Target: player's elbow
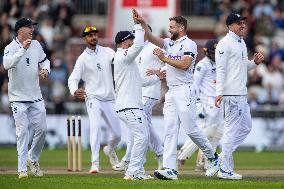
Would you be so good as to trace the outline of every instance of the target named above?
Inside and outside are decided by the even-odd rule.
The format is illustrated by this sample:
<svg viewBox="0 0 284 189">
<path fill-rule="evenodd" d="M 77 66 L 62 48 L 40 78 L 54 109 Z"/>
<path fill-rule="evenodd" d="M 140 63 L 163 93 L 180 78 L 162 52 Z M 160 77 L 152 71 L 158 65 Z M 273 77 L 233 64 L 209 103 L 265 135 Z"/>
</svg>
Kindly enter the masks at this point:
<svg viewBox="0 0 284 189">
<path fill-rule="evenodd" d="M 3 65 L 4 69 L 6 70 L 10 69 L 10 67 L 9 64 L 10 66 L 9 60 L 5 60 L 4 58 Z"/>
</svg>

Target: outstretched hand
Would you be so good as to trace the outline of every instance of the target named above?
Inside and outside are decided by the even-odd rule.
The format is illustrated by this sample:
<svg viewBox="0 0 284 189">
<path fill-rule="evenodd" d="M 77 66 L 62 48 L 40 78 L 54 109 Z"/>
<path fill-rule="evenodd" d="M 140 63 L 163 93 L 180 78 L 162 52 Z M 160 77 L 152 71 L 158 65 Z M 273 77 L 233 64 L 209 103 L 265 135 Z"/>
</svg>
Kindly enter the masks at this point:
<svg viewBox="0 0 284 189">
<path fill-rule="evenodd" d="M 42 69 L 39 71 L 39 75 L 40 79 L 44 79 L 47 78 L 48 74 L 48 70 L 44 69 Z"/>
<path fill-rule="evenodd" d="M 159 78 L 161 80 L 166 78 L 166 71 L 164 70 L 165 71 L 161 71 L 161 69 L 147 69 L 146 71 L 146 75 L 149 76 L 153 75 L 157 75 Z"/>
<path fill-rule="evenodd" d="M 158 57 L 162 62 L 164 60 L 165 56 L 164 52 L 159 48 L 155 48 L 153 51 L 153 54 L 157 56 L 158 56 Z"/>
<path fill-rule="evenodd" d="M 135 23 L 145 24 L 145 20 L 143 19 L 141 15 L 140 16 L 136 9 L 133 8 L 132 11 L 133 19 Z"/>
<path fill-rule="evenodd" d="M 155 69 L 147 69 L 146 71 L 146 75 L 149 76 L 158 74 L 160 71 L 161 70 Z"/>
<path fill-rule="evenodd" d="M 258 52 L 254 54 L 254 61 L 257 65 L 264 61 L 264 55 L 262 53 Z"/>
</svg>

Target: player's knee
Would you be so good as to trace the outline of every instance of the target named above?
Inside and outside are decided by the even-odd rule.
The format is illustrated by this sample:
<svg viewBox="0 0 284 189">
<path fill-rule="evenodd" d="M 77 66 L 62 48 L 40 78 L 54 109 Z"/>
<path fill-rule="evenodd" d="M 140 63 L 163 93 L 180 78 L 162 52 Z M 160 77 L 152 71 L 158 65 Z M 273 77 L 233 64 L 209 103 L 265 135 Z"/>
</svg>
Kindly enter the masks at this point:
<svg viewBox="0 0 284 189">
<path fill-rule="evenodd" d="M 190 138 L 196 138 L 194 137 L 198 136 L 198 132 L 194 130 L 189 130 L 188 133 L 187 133 Z"/>
<path fill-rule="evenodd" d="M 144 145 L 148 145 L 149 143 L 149 136 L 145 134 L 146 135 L 141 136 L 139 141 L 144 147 Z"/>
<path fill-rule="evenodd" d="M 47 128 L 45 127 L 41 127 L 37 129 L 38 136 L 39 134 L 41 137 L 45 137 L 47 133 Z"/>
</svg>

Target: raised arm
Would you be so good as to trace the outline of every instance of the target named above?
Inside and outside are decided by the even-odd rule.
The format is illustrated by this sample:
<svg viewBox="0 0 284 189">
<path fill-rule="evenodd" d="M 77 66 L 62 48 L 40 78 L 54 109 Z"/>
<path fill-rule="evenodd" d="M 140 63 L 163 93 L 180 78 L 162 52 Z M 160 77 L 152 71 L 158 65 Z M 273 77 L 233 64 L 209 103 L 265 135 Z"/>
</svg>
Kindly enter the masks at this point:
<svg viewBox="0 0 284 189">
<path fill-rule="evenodd" d="M 146 22 L 142 16 L 138 14 L 138 13 L 134 8 L 133 10 L 135 17 L 133 18 L 137 21 L 136 22 L 140 23 L 145 31 L 145 34 L 149 41 L 161 48 L 165 47 L 164 46 L 164 40 L 161 38 L 153 35 L 149 28 L 148 27 Z"/>
</svg>

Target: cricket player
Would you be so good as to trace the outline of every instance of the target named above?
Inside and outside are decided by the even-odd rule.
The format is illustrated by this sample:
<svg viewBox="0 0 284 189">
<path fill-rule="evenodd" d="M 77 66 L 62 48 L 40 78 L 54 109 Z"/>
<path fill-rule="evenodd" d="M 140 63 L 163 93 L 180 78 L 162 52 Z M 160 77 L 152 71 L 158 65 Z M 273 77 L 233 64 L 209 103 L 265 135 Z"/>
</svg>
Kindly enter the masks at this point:
<svg viewBox="0 0 284 189">
<path fill-rule="evenodd" d="M 147 124 L 148 124 L 144 113 L 142 99 L 142 83 L 137 64 L 135 60 L 142 49 L 144 44 L 144 31 L 141 25 L 135 22 L 134 26 L 135 36 L 129 31 L 121 31 L 116 34 L 115 41 L 117 47 L 117 51 L 114 58 L 114 74 L 116 94 L 116 110 L 120 118 L 126 125 L 130 134 L 133 138 L 133 144 L 131 151 L 130 161 L 124 177 L 125 180 L 141 180 L 154 178 L 145 174 L 144 165 L 144 158 L 146 154 L 149 142 L 149 133 Z M 133 10 L 133 21 L 137 16 Z"/>
<path fill-rule="evenodd" d="M 32 39 L 34 31 L 34 27 L 37 23 L 32 22 L 32 20 L 25 18 L 20 18 L 15 24 L 16 37 L 10 44 L 5 47 L 3 61 L 3 66 L 8 72 L 9 81 L 8 86 L 8 94 L 12 109 L 16 127 L 18 162 L 18 175 L 19 179 L 28 177 L 27 170 L 27 163 L 30 168 L 32 173 L 36 176 L 43 176 L 43 173 L 40 168 L 39 161 L 41 152 L 44 146 L 47 126 L 46 123 L 46 110 L 39 84 L 39 78 L 43 79 L 47 77 L 50 71 L 50 63 L 45 54 L 39 42 Z M 30 150 L 28 152 L 29 136 L 29 126 L 31 126 L 34 131 L 34 135 L 32 137 L 32 142 Z"/>
<path fill-rule="evenodd" d="M 150 140 L 150 144 L 154 151 L 156 155 L 158 162 L 158 169 L 162 168 L 163 143 L 163 141 L 159 137 L 153 127 L 152 122 L 152 110 L 153 106 L 157 103 L 160 98 L 161 84 L 161 80 L 164 76 L 164 73 L 158 72 L 157 75 L 148 76 L 146 73 L 148 69 L 153 69 L 157 70 L 161 68 L 163 64 L 157 56 L 153 55 L 153 50 L 158 47 L 149 42 L 145 36 L 144 37 L 145 42 L 142 50 L 136 58 L 135 60 L 138 65 L 139 70 L 142 81 L 142 97 L 143 107 L 146 117 L 148 124 Z M 133 145 L 133 136 L 129 133 L 126 153 L 119 164 L 113 167 L 114 170 L 125 170 L 130 160 L 131 153 L 131 149 Z M 152 33 L 152 28 L 148 25 L 148 26 Z"/>
<path fill-rule="evenodd" d="M 218 177 L 224 179 L 242 179 L 242 175 L 238 174 L 234 171 L 233 155 L 232 154 L 236 149 L 244 140 L 251 130 L 252 124 L 250 111 L 248 102 L 247 101 L 247 89 L 246 85 L 247 81 L 247 71 L 264 60 L 264 56 L 260 53 L 255 53 L 253 60 L 248 60 L 247 49 L 246 45 L 243 39 L 246 29 L 245 18 L 238 14 L 232 13 L 226 18 L 226 23 L 229 31 L 225 37 L 221 39 L 217 46 L 215 55 L 216 61 L 216 71 L 217 75 L 216 96 L 215 105 L 218 107 L 223 106 L 225 120 L 224 131 L 222 142 L 222 151 L 220 155 L 221 162 L 220 165 L 220 169 L 218 172 Z"/>
<path fill-rule="evenodd" d="M 181 125 L 184 129 L 186 133 L 204 152 L 207 158 L 210 160 L 211 164 L 210 168 L 206 172 L 206 176 L 213 175 L 218 171 L 219 161 L 217 153 L 215 153 L 209 141 L 197 125 L 195 120 L 196 104 L 195 106 L 196 98 L 195 94 L 196 92 L 193 83 L 193 70 L 195 61 L 197 54 L 197 47 L 196 43 L 189 39 L 186 34 L 187 26 L 187 21 L 183 16 L 178 16 L 170 18 L 169 31 L 171 35 L 171 38 L 163 39 L 153 36 L 143 18 L 137 13 L 138 17 L 137 18 L 138 22 L 141 23 L 145 31 L 149 41 L 161 48 L 165 49 L 167 56 L 161 49 L 156 48 L 153 53 L 158 56 L 160 60 L 167 64 L 166 79 L 169 90 L 166 94 L 164 108 L 164 116 L 166 131 L 164 143 L 163 164 L 164 170 L 155 170 L 154 175 L 159 179 L 174 180 L 178 179 L 176 168 L 176 162 L 177 146 L 179 127 Z M 177 117 L 180 123 L 180 124 L 177 124 Z"/>
<path fill-rule="evenodd" d="M 214 150 L 216 150 L 218 143 L 222 136 L 223 132 L 223 115 L 220 108 L 215 107 L 216 87 L 216 74 L 215 53 L 215 49 L 217 45 L 218 41 L 214 39 L 211 39 L 206 42 L 204 49 L 205 57 L 201 61 L 197 63 L 194 73 L 194 83 L 199 93 L 198 94 L 196 106 L 197 108 L 197 123 L 206 135 L 208 138 Z M 198 149 L 198 146 L 189 138 L 184 144 L 178 154 L 178 158 L 179 164 L 183 165 L 188 158 Z M 203 152 L 200 149 L 196 163 L 195 171 L 203 171 L 207 169 L 208 163 L 204 156 Z"/>
<path fill-rule="evenodd" d="M 119 163 L 118 157 L 115 152 L 115 148 L 120 141 L 121 135 L 120 122 L 117 114 L 115 110 L 115 95 L 113 83 L 112 71 L 111 67 L 113 58 L 115 53 L 111 48 L 105 47 L 98 45 L 98 29 L 94 26 L 88 26 L 82 31 L 82 36 L 87 45 L 87 47 L 77 59 L 75 66 L 68 80 L 69 89 L 71 94 L 80 99 L 85 99 L 90 123 L 90 142 L 92 154 L 91 159 L 92 166 L 88 173 L 95 174 L 99 172 L 99 155 L 101 131 L 102 126 L 106 123 L 109 131 L 109 136 L 108 145 L 103 148 L 104 153 L 108 156 L 111 164 L 113 166 Z M 85 83 L 85 88 L 82 87 L 78 88 L 78 85 L 81 78 Z"/>
</svg>

